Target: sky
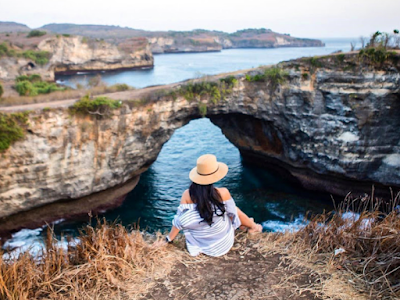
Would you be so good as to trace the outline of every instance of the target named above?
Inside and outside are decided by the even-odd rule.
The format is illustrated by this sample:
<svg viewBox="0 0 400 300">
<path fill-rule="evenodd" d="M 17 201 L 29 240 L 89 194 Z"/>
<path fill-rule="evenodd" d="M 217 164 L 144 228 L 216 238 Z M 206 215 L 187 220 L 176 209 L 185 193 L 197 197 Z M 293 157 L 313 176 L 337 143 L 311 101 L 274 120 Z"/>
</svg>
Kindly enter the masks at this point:
<svg viewBox="0 0 400 300">
<path fill-rule="evenodd" d="M 33 0 L 20 0 L 16 1 L 0 0 L 0 21 L 12 21 L 25 24 L 32 28 L 36 28 L 49 23 L 97 24 L 126 26 L 137 29 L 154 30 L 190 30 L 198 28 L 231 32 L 246 28 L 268 28 L 280 33 L 288 33 L 293 36 L 317 38 L 330 37 L 351 37 L 368 36 L 377 30 L 391 32 L 396 28 L 400 29 L 400 0 L 273 0 L 240 1 L 236 0 L 116 0 L 109 1 L 99 0 L 71 0 L 65 1 Z"/>
</svg>

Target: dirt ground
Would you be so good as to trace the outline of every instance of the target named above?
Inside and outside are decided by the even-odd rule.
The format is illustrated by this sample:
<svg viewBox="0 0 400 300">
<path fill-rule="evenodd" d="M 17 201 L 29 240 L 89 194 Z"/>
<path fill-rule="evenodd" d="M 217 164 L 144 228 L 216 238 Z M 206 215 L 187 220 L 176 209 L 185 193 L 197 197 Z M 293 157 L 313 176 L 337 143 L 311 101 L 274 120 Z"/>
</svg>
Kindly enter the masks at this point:
<svg viewBox="0 0 400 300">
<path fill-rule="evenodd" d="M 168 276 L 158 279 L 155 285 L 142 299 L 154 299 L 158 300 L 165 299 L 219 299 L 223 300 L 266 299 L 321 299 L 305 288 L 318 282 L 317 276 L 309 270 L 300 267 L 292 268 L 282 254 L 266 254 L 259 251 L 259 243 L 256 236 L 251 239 L 246 238 L 245 234 L 240 234 L 230 252 L 222 257 L 214 258 L 201 255 L 195 258 L 187 257 L 181 261 L 177 261 Z M 180 247 L 184 246 L 182 242 Z"/>
</svg>

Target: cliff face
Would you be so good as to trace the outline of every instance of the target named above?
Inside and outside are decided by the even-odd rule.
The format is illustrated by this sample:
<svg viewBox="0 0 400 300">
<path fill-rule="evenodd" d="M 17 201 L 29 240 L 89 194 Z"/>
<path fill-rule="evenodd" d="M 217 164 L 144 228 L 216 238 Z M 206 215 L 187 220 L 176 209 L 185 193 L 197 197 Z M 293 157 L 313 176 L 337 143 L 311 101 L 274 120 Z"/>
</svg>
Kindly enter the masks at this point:
<svg viewBox="0 0 400 300">
<path fill-rule="evenodd" d="M 245 31 L 232 34 L 217 34 L 213 32 L 194 32 L 188 36 L 167 36 L 169 35 L 148 38 L 153 53 L 167 53 L 190 52 L 198 52 L 221 51 L 222 49 L 245 48 L 266 48 L 289 47 L 321 47 L 325 45 L 319 40 L 294 38 L 288 35 L 280 34 L 268 30 L 260 32 L 256 30 L 245 30 Z"/>
<path fill-rule="evenodd" d="M 207 95 L 197 97 L 195 101 L 186 101 L 181 95 L 174 99 L 166 93 L 167 87 L 163 87 L 163 93 L 148 89 L 149 93 L 157 94 L 156 101 L 139 104 L 127 101 L 109 118 L 98 119 L 91 117 L 71 116 L 66 108 L 59 108 L 48 111 L 35 111 L 29 115 L 29 124 L 25 139 L 15 143 L 3 153 L 0 163 L 0 218 L 9 215 L 63 199 L 79 198 L 121 184 L 143 172 L 156 158 L 162 146 L 169 138 L 175 129 L 200 116 L 199 105 L 207 105 L 207 115 L 240 150 L 244 158 L 274 168 L 307 188 L 342 195 L 360 190 L 369 191 L 372 183 L 383 186 L 400 187 L 400 95 L 399 88 L 400 84 L 399 65 L 378 68 L 356 65 L 354 55 L 344 57 L 334 56 L 322 59 L 316 63 L 315 59 L 301 60 L 280 64 L 286 81 L 277 84 L 270 80 L 260 81 L 248 81 L 255 75 L 262 73 L 262 69 L 252 71 L 246 79 L 244 74 L 235 75 L 238 80 L 233 89 L 222 99 L 213 103 Z M 131 91 L 114 95 L 120 99 L 138 99 L 140 91 Z"/>
<path fill-rule="evenodd" d="M 50 61 L 43 66 L 30 59 L 19 56 L 11 57 L 4 57 L 0 59 L 0 79 L 7 80 L 14 80 L 18 75 L 33 74 L 39 74 L 44 80 L 53 81 L 56 73 L 75 73 L 79 71 L 103 71 L 149 67 L 153 67 L 154 62 L 153 57 L 146 39 L 138 39 L 134 41 L 128 40 L 119 47 L 100 40 L 95 40 L 77 36 L 66 37 L 62 36 L 47 36 L 32 39 L 21 37 L 14 33 L 9 39 L 27 47 L 32 50 L 49 52 Z M 20 49 L 13 49 L 17 51 L 23 51 Z M 0 36 L 0 42 L 2 37 L 4 36 Z"/>
<path fill-rule="evenodd" d="M 132 49 L 125 51 L 118 49 L 117 46 L 101 41 L 92 40 L 79 36 L 72 37 L 63 37 L 46 39 L 39 43 L 38 48 L 41 50 L 50 52 L 52 55 L 50 61 L 50 67 L 56 73 L 74 73 L 78 71 L 91 71 L 127 69 L 146 67 L 152 67 L 154 62 L 150 51 L 147 45 L 143 48 L 136 51 Z"/>
<path fill-rule="evenodd" d="M 206 52 L 213 52 L 222 50 L 222 45 L 212 39 L 211 40 L 203 39 L 189 39 L 181 40 L 168 37 L 151 37 L 153 38 L 148 38 L 150 45 L 152 53 L 156 54 L 167 53 L 183 53 Z"/>
<path fill-rule="evenodd" d="M 285 47 L 321 47 L 325 45 L 319 40 L 295 38 L 287 34 L 280 34 L 264 28 L 239 30 L 233 33 L 229 33 L 218 31 L 198 29 L 190 31 L 151 31 L 141 30 L 125 27 L 101 25 L 54 24 L 49 24 L 42 27 L 42 29 L 61 34 L 66 33 L 104 39 L 111 43 L 118 44 L 122 43 L 127 39 L 140 37 L 144 37 L 148 39 L 153 53 L 174 53 L 197 52 L 221 51 L 221 49 L 238 48 L 262 48 Z"/>
</svg>

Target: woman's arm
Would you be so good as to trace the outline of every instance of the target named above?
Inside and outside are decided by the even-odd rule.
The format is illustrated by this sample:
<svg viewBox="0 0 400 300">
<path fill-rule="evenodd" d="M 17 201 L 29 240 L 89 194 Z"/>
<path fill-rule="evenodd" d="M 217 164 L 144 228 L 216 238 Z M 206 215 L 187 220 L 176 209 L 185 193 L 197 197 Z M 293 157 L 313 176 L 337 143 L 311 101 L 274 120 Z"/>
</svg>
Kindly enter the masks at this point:
<svg viewBox="0 0 400 300">
<path fill-rule="evenodd" d="M 168 236 L 171 241 L 175 239 L 175 237 L 179 234 L 180 230 L 174 226 L 172 226 L 172 227 L 169 234 L 168 235 Z"/>
<path fill-rule="evenodd" d="M 249 217 L 236 206 L 237 212 L 237 214 L 240 220 L 242 226 L 249 228 L 249 232 L 260 232 L 262 231 L 262 227 L 261 225 L 254 222 L 254 219 Z M 228 189 L 224 188 L 218 188 L 218 190 L 220 194 L 223 201 L 227 201 L 231 199 L 232 197 Z"/>
<path fill-rule="evenodd" d="M 184 204 L 193 203 L 190 198 L 189 190 L 185 190 L 182 195 L 181 199 L 180 204 Z M 174 240 L 179 233 L 180 231 L 180 229 L 174 226 L 172 226 L 172 227 L 169 234 L 166 236 L 168 237 L 170 241 Z"/>
<path fill-rule="evenodd" d="M 237 207 L 237 213 L 242 225 L 249 228 L 249 232 L 251 233 L 262 232 L 262 225 L 254 222 L 254 219 L 249 217 Z"/>
</svg>

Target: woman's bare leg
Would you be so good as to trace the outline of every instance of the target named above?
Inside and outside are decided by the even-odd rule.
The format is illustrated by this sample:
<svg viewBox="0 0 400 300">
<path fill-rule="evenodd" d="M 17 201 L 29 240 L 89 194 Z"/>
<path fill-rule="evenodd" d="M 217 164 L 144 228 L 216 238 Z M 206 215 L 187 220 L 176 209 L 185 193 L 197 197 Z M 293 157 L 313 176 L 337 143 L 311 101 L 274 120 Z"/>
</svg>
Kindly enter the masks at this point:
<svg viewBox="0 0 400 300">
<path fill-rule="evenodd" d="M 254 222 L 253 218 L 250 218 L 243 212 L 237 207 L 237 210 L 238 216 L 241 222 L 242 226 L 244 226 L 248 228 L 253 232 L 260 232 L 262 231 L 262 227 L 261 225 Z"/>
</svg>

